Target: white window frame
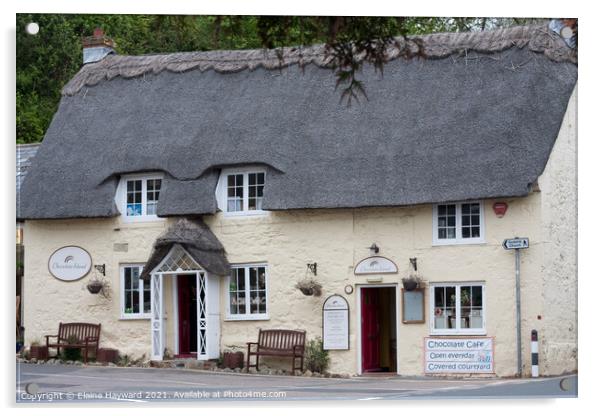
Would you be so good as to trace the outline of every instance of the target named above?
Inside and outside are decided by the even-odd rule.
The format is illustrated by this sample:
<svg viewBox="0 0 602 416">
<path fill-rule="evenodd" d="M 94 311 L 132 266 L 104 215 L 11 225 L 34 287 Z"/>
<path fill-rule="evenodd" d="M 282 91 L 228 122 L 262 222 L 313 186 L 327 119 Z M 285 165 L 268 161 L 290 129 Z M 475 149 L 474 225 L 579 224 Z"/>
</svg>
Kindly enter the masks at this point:
<svg viewBox="0 0 602 416">
<path fill-rule="evenodd" d="M 156 214 L 150 215 L 146 214 L 147 206 L 147 181 L 160 179 L 162 181 L 160 193 L 163 192 L 164 176 L 162 173 L 156 173 L 152 174 L 134 174 L 122 175 L 117 189 L 115 201 L 121 212 L 122 221 L 127 223 L 136 222 L 163 221 L 166 219 L 157 216 Z M 127 181 L 140 180 L 142 181 L 142 202 L 143 215 L 137 216 L 127 216 Z"/>
<path fill-rule="evenodd" d="M 453 202 L 437 204 L 433 204 L 432 210 L 433 246 L 450 245 L 477 244 L 481 244 L 485 243 L 485 224 L 484 205 L 483 201 L 477 200 L 475 201 L 469 201 Z M 462 217 L 461 208 L 462 204 L 473 204 L 475 203 L 479 203 L 480 231 L 480 236 L 476 238 L 461 238 L 462 226 L 461 221 Z M 439 239 L 438 234 L 438 207 L 441 205 L 456 205 L 456 239 Z"/>
<path fill-rule="evenodd" d="M 150 311 L 146 313 L 142 312 L 134 313 L 125 313 L 125 268 L 131 268 L 136 267 L 140 268 L 140 274 L 144 265 L 143 263 L 127 263 L 125 264 L 120 264 L 120 288 L 119 286 L 120 294 L 120 320 L 130 320 L 151 319 L 152 307 Z M 144 306 L 144 287 L 142 279 L 139 279 L 138 291 L 139 301 L 139 305 L 143 311 Z M 151 304 L 152 302 L 152 293 L 151 295 Z"/>
<path fill-rule="evenodd" d="M 430 283 L 429 292 L 429 309 L 430 331 L 430 335 L 486 335 L 486 319 L 487 315 L 486 288 L 485 282 L 479 281 L 456 282 L 444 282 Z M 482 310 L 481 314 L 482 318 L 483 326 L 482 328 L 461 328 L 461 320 L 456 318 L 456 328 L 448 329 L 435 328 L 435 316 L 434 312 L 435 308 L 435 296 L 434 292 L 436 287 L 448 287 L 451 286 L 455 286 L 456 290 L 455 295 L 455 301 L 456 317 L 460 316 L 457 311 L 461 311 L 461 305 L 460 286 L 480 286 L 482 291 Z"/>
<path fill-rule="evenodd" d="M 257 166 L 250 166 L 242 168 L 232 168 L 222 169 L 216 189 L 216 197 L 218 208 L 225 216 L 232 217 L 266 215 L 270 212 L 269 211 L 263 210 L 248 210 L 249 196 L 249 174 L 256 173 L 264 173 L 264 191 L 267 180 L 267 172 L 265 167 Z M 227 190 L 228 186 L 228 175 L 243 175 L 243 211 L 238 211 L 230 212 L 227 210 L 228 202 L 228 194 Z"/>
<path fill-rule="evenodd" d="M 232 276 L 230 272 L 227 279 L 224 279 L 226 283 L 225 288 L 225 321 L 238 321 L 261 320 L 269 320 L 269 269 L 267 263 L 247 263 L 243 264 L 232 264 L 230 269 L 239 268 L 245 268 L 245 298 L 249 300 L 246 304 L 246 314 L 231 314 L 230 309 L 230 280 Z M 250 276 L 249 268 L 253 267 L 265 267 L 265 280 L 266 302 L 266 312 L 262 314 L 250 314 Z"/>
</svg>

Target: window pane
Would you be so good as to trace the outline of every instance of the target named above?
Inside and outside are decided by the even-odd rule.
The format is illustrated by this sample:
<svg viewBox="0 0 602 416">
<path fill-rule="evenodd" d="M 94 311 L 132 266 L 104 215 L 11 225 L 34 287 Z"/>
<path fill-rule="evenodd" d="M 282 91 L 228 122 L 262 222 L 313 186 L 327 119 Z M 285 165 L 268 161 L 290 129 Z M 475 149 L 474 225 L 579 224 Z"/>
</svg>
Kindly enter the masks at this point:
<svg viewBox="0 0 602 416">
<path fill-rule="evenodd" d="M 243 268 L 239 268 L 235 270 L 237 270 L 237 274 L 238 290 L 244 290 L 245 288 L 245 269 Z"/>
<path fill-rule="evenodd" d="M 139 180 L 126 181 L 127 188 L 126 197 L 126 216 L 137 216 L 142 215 L 142 182 L 143 181 Z"/>
<path fill-rule="evenodd" d="M 228 175 L 227 202 L 227 212 L 237 212 L 243 210 L 243 183 L 244 177 L 241 173 L 236 175 Z"/>
<path fill-rule="evenodd" d="M 480 237 L 480 228 L 478 227 L 472 227 L 472 238 L 476 238 Z"/>
<path fill-rule="evenodd" d="M 470 238 L 470 228 L 468 227 L 463 227 L 462 230 L 462 238 Z"/>
<path fill-rule="evenodd" d="M 444 287 L 435 287 L 434 290 L 434 299 L 435 307 L 444 307 L 444 298 L 445 300 L 444 293 Z"/>
<path fill-rule="evenodd" d="M 482 287 L 480 286 L 473 286 L 472 289 L 472 305 L 475 307 L 482 307 L 483 303 L 482 302 Z"/>
<path fill-rule="evenodd" d="M 456 224 L 455 209 L 455 205 L 439 205 L 437 209 L 438 213 L 437 223 L 438 229 L 438 239 L 455 239 L 455 228 Z"/>
<path fill-rule="evenodd" d="M 152 179 L 147 181 L 147 206 L 146 215 L 156 215 L 157 203 L 158 203 L 159 195 L 161 187 L 161 179 Z"/>
<path fill-rule="evenodd" d="M 243 292 L 238 292 L 238 300 L 237 304 L 238 308 L 238 314 L 245 314 L 246 312 L 246 300 L 245 293 Z"/>
</svg>

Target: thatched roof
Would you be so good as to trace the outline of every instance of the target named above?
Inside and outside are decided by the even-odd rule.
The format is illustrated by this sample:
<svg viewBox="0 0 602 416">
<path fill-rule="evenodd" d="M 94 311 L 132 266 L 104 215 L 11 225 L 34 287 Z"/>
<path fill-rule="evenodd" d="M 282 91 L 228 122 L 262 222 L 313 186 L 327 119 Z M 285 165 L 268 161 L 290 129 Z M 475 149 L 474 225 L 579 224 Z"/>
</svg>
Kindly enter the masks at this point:
<svg viewBox="0 0 602 416">
<path fill-rule="evenodd" d="M 262 164 L 268 167 L 263 205 L 268 210 L 408 205 L 483 198 L 523 196 L 542 172 L 555 141 L 570 95 L 577 80 L 576 54 L 555 34 L 542 25 L 463 34 L 439 34 L 422 37 L 428 59 L 395 59 L 395 51 L 391 51 L 391 61 L 385 65 L 383 76 L 368 68 L 360 75 L 369 98 L 349 107 L 340 102 L 340 91 L 334 91 L 335 79 L 319 46 L 301 51 L 286 48 L 280 60 L 274 51 L 220 51 L 133 57 L 112 55 L 97 63 L 85 65 L 64 90 L 65 94 L 23 187 L 21 216 L 25 219 L 46 218 L 103 217 L 120 215 L 113 201 L 119 175 L 130 172 L 163 171 L 166 177 L 157 209 L 160 216 L 212 214 L 216 211 L 215 188 L 219 171 L 224 166 Z"/>
<path fill-rule="evenodd" d="M 170 251 L 174 244 L 178 244 L 182 246 L 199 265 L 205 270 L 213 274 L 220 276 L 224 276 L 228 274 L 230 269 L 224 248 L 217 238 L 204 222 L 197 220 L 181 218 L 179 219 L 155 241 L 151 255 L 144 266 L 141 278 L 146 279 L 150 278 L 149 273 L 153 271 L 161 262 Z"/>
<path fill-rule="evenodd" d="M 72 95 L 78 92 L 85 86 L 92 86 L 104 80 L 108 80 L 118 77 L 131 78 L 151 73 L 156 74 L 165 71 L 178 73 L 197 69 L 201 71 L 213 70 L 222 73 L 233 73 L 245 70 L 254 70 L 261 67 L 268 70 L 279 69 L 293 65 L 305 65 L 312 64 L 322 67 L 329 67 L 330 59 L 323 44 L 308 47 L 289 47 L 272 50 L 242 50 L 176 53 L 161 55 L 129 56 L 111 55 L 96 64 L 84 66 L 80 72 L 64 87 L 63 94 Z M 422 44 L 424 55 L 429 58 L 444 58 L 459 52 L 464 53 L 470 51 L 485 53 L 499 52 L 514 47 L 522 48 L 526 47 L 532 51 L 542 53 L 552 60 L 560 62 L 568 61 L 576 63 L 577 56 L 575 51 L 567 47 L 559 36 L 553 36 L 546 26 L 518 26 L 482 32 L 440 33 L 423 36 L 408 37 L 408 42 L 411 49 L 418 50 L 417 39 Z M 403 38 L 396 38 L 396 43 L 387 52 L 389 60 L 398 59 L 406 42 Z"/>
<path fill-rule="evenodd" d="M 39 142 L 34 144 L 16 144 L 16 200 L 17 218 L 21 217 L 19 211 L 21 206 L 20 201 L 21 185 L 30 167 L 39 147 Z"/>
</svg>

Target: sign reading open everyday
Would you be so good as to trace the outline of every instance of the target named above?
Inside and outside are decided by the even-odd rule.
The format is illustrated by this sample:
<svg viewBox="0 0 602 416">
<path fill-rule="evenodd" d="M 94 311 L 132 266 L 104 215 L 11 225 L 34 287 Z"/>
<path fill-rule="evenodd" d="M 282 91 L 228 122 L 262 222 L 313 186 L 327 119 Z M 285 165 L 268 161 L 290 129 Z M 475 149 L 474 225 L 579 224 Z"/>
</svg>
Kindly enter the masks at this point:
<svg viewBox="0 0 602 416">
<path fill-rule="evenodd" d="M 74 281 L 80 279 L 90 272 L 92 261 L 90 254 L 85 250 L 80 247 L 74 246 L 66 246 L 55 251 L 50 257 L 48 263 L 49 272 L 57 279 L 65 281 Z"/>
<path fill-rule="evenodd" d="M 324 302 L 323 309 L 323 350 L 349 350 L 349 307 L 345 298 L 339 295 L 332 295 Z"/>
<path fill-rule="evenodd" d="M 424 354 L 425 374 L 458 373 L 494 373 L 493 338 L 489 337 L 485 338 L 430 338 L 425 338 Z"/>
</svg>

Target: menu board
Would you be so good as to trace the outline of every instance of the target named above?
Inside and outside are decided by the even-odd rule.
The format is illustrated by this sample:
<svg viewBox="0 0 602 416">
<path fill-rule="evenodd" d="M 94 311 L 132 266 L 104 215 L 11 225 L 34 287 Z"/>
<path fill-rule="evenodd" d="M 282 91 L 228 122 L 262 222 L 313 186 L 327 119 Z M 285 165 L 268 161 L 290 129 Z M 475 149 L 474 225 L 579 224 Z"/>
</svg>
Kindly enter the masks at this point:
<svg viewBox="0 0 602 416">
<path fill-rule="evenodd" d="M 332 295 L 324 302 L 323 309 L 323 350 L 349 350 L 349 307 L 345 298 L 339 295 Z"/>
</svg>

